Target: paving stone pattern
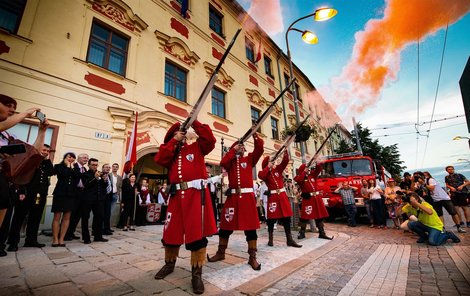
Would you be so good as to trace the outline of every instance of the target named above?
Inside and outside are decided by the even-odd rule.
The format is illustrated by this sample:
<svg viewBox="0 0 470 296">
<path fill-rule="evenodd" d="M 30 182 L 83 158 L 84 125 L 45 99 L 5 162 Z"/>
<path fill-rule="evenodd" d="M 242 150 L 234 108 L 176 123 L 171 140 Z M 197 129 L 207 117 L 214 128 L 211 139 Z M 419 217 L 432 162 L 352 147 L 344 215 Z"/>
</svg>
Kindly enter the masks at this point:
<svg viewBox="0 0 470 296">
<path fill-rule="evenodd" d="M 460 234 L 461 243 L 434 247 L 416 243 L 416 236 L 393 229 L 382 230 L 372 229 L 365 225 L 354 228 L 347 227 L 341 222 L 326 224 L 327 234 L 336 236 L 333 241 L 318 239 L 318 233 L 307 233 L 307 238 L 299 242 L 305 246 L 299 249 L 287 247 L 283 228 L 279 226 L 274 235 L 274 247 L 267 247 L 267 231 L 263 226 L 258 233 L 258 258 L 262 266 L 262 271 L 253 271 L 248 264 L 247 244 L 243 232 L 236 232 L 231 236 L 225 261 L 205 264 L 203 271 L 206 290 L 205 295 L 351 295 L 355 294 L 376 295 L 470 295 L 470 239 L 469 234 Z M 40 241 L 49 244 L 43 249 L 23 248 L 0 259 L 0 295 L 192 295 L 191 282 L 190 252 L 181 247 L 175 271 L 163 280 L 155 281 L 153 275 L 164 263 L 164 252 L 160 240 L 163 226 L 139 227 L 134 233 L 117 230 L 107 243 L 94 243 L 86 245 L 79 241 L 68 242 L 66 248 L 51 248 L 49 237 L 40 236 Z M 211 256 L 217 251 L 218 237 L 214 236 L 209 239 L 207 251 Z M 446 225 L 449 230 L 453 225 Z"/>
</svg>

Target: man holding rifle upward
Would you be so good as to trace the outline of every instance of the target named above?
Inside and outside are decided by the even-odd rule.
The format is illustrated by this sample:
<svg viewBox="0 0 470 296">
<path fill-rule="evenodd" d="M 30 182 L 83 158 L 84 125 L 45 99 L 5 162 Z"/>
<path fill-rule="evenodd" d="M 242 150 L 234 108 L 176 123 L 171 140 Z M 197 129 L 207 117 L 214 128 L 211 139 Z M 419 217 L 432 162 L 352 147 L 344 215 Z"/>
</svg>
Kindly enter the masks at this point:
<svg viewBox="0 0 470 296">
<path fill-rule="evenodd" d="M 236 230 L 244 230 L 248 246 L 249 259 L 248 264 L 255 270 L 261 270 L 261 265 L 256 261 L 257 243 L 257 235 L 256 231 L 259 227 L 259 222 L 255 197 L 253 187 L 253 169 L 264 152 L 263 141 L 256 133 L 253 134 L 254 144 L 254 150 L 246 156 L 244 155 L 245 149 L 244 144 L 238 141 L 233 144 L 221 161 L 220 165 L 228 172 L 229 186 L 227 198 L 222 211 L 220 219 L 219 242 L 217 253 L 208 259 L 209 263 L 225 259 L 225 251 L 227 247 L 230 235 Z"/>
<path fill-rule="evenodd" d="M 209 126 L 194 119 L 192 126 L 199 138 L 191 144 L 186 143 L 186 132 L 180 129 L 180 122 L 176 123 L 168 130 L 155 158 L 155 162 L 167 168 L 170 185 L 170 194 L 163 234 L 162 242 L 165 248 L 165 265 L 155 274 L 155 279 L 162 279 L 174 271 L 176 259 L 178 255 L 180 246 L 184 243 L 187 250 L 191 250 L 192 282 L 193 293 L 200 294 L 204 293 L 204 285 L 202 279 L 202 268 L 206 255 L 207 237 L 217 232 L 209 190 L 206 186 L 207 175 L 204 157 L 214 149 L 216 140 Z"/>
<path fill-rule="evenodd" d="M 301 196 L 302 198 L 302 204 L 300 218 L 300 224 L 301 228 L 297 239 L 303 239 L 305 236 L 306 225 L 309 220 L 314 219 L 319 231 L 319 238 L 331 240 L 332 238 L 327 236 L 324 229 L 323 219 L 329 217 L 328 212 L 321 197 L 317 193 L 315 189 L 315 181 L 313 177 L 313 171 L 305 164 L 303 164 L 299 167 L 297 176 L 294 179 L 300 187 L 302 192 Z"/>
<path fill-rule="evenodd" d="M 263 159 L 262 166 L 262 171 L 258 172 L 258 177 L 263 180 L 264 180 L 269 190 L 267 216 L 268 231 L 269 237 L 268 245 L 273 247 L 273 232 L 274 224 L 278 218 L 284 227 L 286 238 L 287 246 L 297 247 L 298 248 L 303 247 L 295 242 L 292 237 L 290 226 L 292 214 L 292 209 L 285 190 L 283 180 L 283 170 L 287 167 L 289 160 L 287 149 L 285 149 L 282 161 L 278 166 L 275 163 L 276 158 L 271 160 L 269 155 Z"/>
</svg>

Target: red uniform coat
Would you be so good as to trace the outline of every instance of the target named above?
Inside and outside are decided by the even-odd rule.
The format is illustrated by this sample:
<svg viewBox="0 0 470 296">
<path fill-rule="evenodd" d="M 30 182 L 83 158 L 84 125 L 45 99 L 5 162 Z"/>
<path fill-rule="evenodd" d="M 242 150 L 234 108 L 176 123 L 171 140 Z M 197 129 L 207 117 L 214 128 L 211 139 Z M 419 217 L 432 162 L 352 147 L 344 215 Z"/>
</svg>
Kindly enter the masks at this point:
<svg viewBox="0 0 470 296">
<path fill-rule="evenodd" d="M 320 195 L 315 195 L 308 198 L 303 198 L 302 201 L 301 211 L 300 218 L 309 220 L 312 219 L 320 219 L 325 218 L 329 216 L 326 208 L 322 199 Z M 302 164 L 298 170 L 300 173 L 294 179 L 300 187 L 303 194 L 309 194 L 315 191 L 314 183 L 315 181 L 311 171 L 305 169 L 306 165 Z"/>
<path fill-rule="evenodd" d="M 292 209 L 290 204 L 289 199 L 285 191 L 278 193 L 270 193 L 267 204 L 267 219 L 277 219 L 292 216 Z M 282 162 L 271 170 L 267 165 L 263 170 L 258 173 L 258 177 L 263 180 L 264 180 L 269 190 L 284 189 L 283 176 L 283 172 L 288 164 L 289 158 L 286 150 Z"/>
<path fill-rule="evenodd" d="M 230 194 L 226 200 L 222 212 L 220 222 L 220 228 L 224 230 L 251 230 L 258 229 L 260 225 L 258 215 L 256 203 L 256 198 L 253 192 L 248 193 Z M 221 161 L 220 165 L 228 172 L 229 190 L 240 188 L 253 188 L 253 170 L 264 151 L 262 139 L 255 135 L 254 146 L 254 150 L 246 156 L 238 157 L 234 148 L 230 149 L 225 155 Z"/>
<path fill-rule="evenodd" d="M 205 187 L 204 225 L 202 225 L 202 220 L 201 191 L 194 188 L 189 188 L 186 190 L 177 190 L 175 195 L 171 197 L 169 201 L 163 235 L 163 243 L 173 245 L 180 245 L 184 243 L 190 243 L 201 239 L 217 232 L 212 206 L 209 189 Z M 159 151 L 156 155 L 154 160 L 161 165 L 168 168 L 168 176 L 170 184 L 175 184 L 200 179 L 207 179 L 204 156 L 210 153 L 215 147 L 216 140 L 209 126 L 196 120 L 192 126 L 199 138 L 192 144 L 182 144 L 178 152 L 177 151 L 178 142 L 173 138 L 160 146 Z"/>
</svg>

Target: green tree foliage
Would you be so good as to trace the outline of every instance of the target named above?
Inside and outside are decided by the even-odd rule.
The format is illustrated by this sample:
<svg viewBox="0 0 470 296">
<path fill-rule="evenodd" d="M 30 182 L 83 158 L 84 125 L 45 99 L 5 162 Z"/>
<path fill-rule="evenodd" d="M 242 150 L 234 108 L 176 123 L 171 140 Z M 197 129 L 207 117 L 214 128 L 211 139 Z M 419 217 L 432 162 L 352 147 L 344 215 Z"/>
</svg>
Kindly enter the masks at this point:
<svg viewBox="0 0 470 296">
<path fill-rule="evenodd" d="M 353 152 L 355 149 L 351 147 L 351 145 L 343 139 L 341 139 L 338 147 L 334 152 L 337 154 L 339 154 Z"/>
<path fill-rule="evenodd" d="M 363 154 L 369 156 L 373 159 L 380 160 L 383 166 L 389 171 L 393 178 L 397 179 L 401 179 L 401 173 L 407 166 L 402 166 L 403 162 L 400 159 L 400 154 L 396 144 L 388 146 L 383 146 L 379 144 L 377 139 L 373 140 L 372 141 L 370 129 L 362 127 L 360 123 L 357 124 L 360 142 L 363 152 Z M 355 146 L 356 145 L 352 146 L 345 141 L 341 140 L 338 149 L 335 150 L 335 153 L 345 153 L 355 151 L 357 150 Z M 356 137 L 354 131 L 352 131 L 352 143 L 356 144 Z"/>
</svg>

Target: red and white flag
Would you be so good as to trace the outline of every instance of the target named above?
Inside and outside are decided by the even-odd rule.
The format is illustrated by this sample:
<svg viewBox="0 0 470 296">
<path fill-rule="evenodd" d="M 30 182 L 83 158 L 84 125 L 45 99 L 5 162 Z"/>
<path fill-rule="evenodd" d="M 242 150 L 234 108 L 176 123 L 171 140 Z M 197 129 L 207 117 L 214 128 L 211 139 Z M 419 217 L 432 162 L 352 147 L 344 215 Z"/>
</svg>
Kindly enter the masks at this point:
<svg viewBox="0 0 470 296">
<path fill-rule="evenodd" d="M 255 64 L 259 61 L 261 60 L 262 56 L 262 42 L 261 38 L 259 44 L 258 48 L 257 55 L 254 62 Z"/>
<path fill-rule="evenodd" d="M 138 112 L 136 112 L 135 115 L 135 120 L 133 128 L 130 137 L 130 139 L 126 156 L 125 163 L 123 169 L 123 171 L 126 175 L 130 173 L 132 170 L 137 161 L 136 147 L 137 127 L 138 116 Z"/>
</svg>

